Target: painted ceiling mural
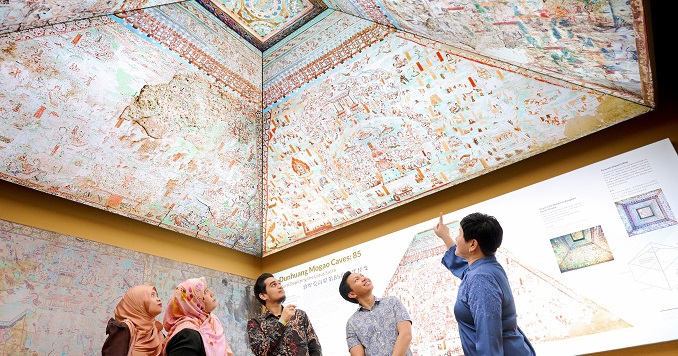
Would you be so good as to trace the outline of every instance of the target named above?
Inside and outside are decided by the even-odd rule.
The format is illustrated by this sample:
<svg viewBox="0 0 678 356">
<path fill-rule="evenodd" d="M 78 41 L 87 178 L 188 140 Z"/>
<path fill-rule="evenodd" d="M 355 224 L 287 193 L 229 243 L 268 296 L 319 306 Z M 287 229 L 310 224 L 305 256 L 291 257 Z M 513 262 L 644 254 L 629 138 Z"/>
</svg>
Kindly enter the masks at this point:
<svg viewBox="0 0 678 356">
<path fill-rule="evenodd" d="M 320 0 L 286 0 L 266 1 L 244 0 L 199 0 L 197 1 L 253 45 L 263 51 L 269 48 L 325 10 L 327 6 Z"/>
<path fill-rule="evenodd" d="M 0 116 L 0 178 L 254 255 L 268 255 L 639 115 L 654 108 L 654 94 L 642 0 L 509 2 L 388 0 L 236 0 L 80 2 L 66 5 L 49 0 L 28 2 L 0 1 Z"/>
<path fill-rule="evenodd" d="M 307 31 L 317 31 L 314 36 L 297 37 L 285 44 L 285 54 L 266 64 L 264 88 L 265 119 L 268 123 L 268 151 L 266 172 L 267 208 L 264 231 L 264 256 L 410 201 L 536 154 L 651 110 L 645 106 L 445 45 L 368 21 L 341 21 L 347 14 L 328 17 Z M 330 65 L 326 53 L 332 53 L 332 70 L 324 71 Z M 269 78 L 269 67 L 275 74 Z"/>
<path fill-rule="evenodd" d="M 4 355 L 98 355 L 106 338 L 106 322 L 112 317 L 115 307 L 127 290 L 135 285 L 144 284 L 155 286 L 164 308 L 176 285 L 189 278 L 205 277 L 217 300 L 217 307 L 214 312 L 221 321 L 233 351 L 238 355 L 252 355 L 246 341 L 246 324 L 248 319 L 259 313 L 259 306 L 255 304 L 252 292 L 253 280 L 247 278 L 74 237 L 2 220 L 0 220 L 0 308 L 0 344 Z M 156 318 L 161 321 L 163 313 Z"/>
<path fill-rule="evenodd" d="M 74 1 L 52 0 L 33 1 L 17 0 L 2 0 L 0 4 L 0 34 L 34 28 L 98 16 L 177 2 L 177 0 L 82 0 Z"/>
<path fill-rule="evenodd" d="M 654 107 L 654 97 L 648 53 L 645 17 L 642 0 L 583 1 L 579 0 L 545 0 L 533 1 L 513 0 L 503 1 L 457 0 L 425 1 L 416 0 L 325 0 L 326 4 L 331 8 L 463 49 L 519 66 L 557 77 L 617 96 Z"/>
<path fill-rule="evenodd" d="M 143 221 L 254 255 L 261 254 L 261 58 L 258 52 L 196 3 L 182 3 L 128 12 L 123 17 L 105 16 L 4 35 L 0 39 L 0 56 L 2 63 L 0 106 L 0 178 Z"/>
</svg>

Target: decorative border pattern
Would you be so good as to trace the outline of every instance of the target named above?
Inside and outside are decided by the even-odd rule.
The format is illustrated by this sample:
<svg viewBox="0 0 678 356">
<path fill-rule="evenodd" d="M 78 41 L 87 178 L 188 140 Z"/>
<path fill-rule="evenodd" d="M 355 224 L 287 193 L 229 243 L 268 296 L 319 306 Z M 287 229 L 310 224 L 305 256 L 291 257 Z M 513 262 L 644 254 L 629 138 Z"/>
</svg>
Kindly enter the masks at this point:
<svg viewBox="0 0 678 356">
<path fill-rule="evenodd" d="M 272 36 L 264 42 L 262 42 L 232 18 L 225 12 L 217 7 L 212 5 L 210 0 L 196 0 L 196 1 L 238 34 L 254 46 L 263 52 L 298 29 L 328 8 L 321 0 L 309 0 L 313 5 L 314 8 L 296 22 Z"/>
<path fill-rule="evenodd" d="M 143 10 L 123 13 L 118 16 L 122 18 L 136 29 L 145 33 L 151 38 L 166 46 L 170 50 L 176 53 L 180 56 L 199 69 L 212 76 L 218 81 L 222 83 L 242 96 L 252 103 L 257 103 L 261 99 L 260 88 L 256 87 L 240 76 L 230 70 L 196 46 L 190 40 L 183 37 L 178 33 L 147 13 Z"/>
<path fill-rule="evenodd" d="M 383 39 L 396 30 L 395 29 L 377 24 L 375 24 L 356 34 L 333 50 L 321 56 L 317 59 L 295 72 L 291 73 L 284 79 L 268 88 L 263 94 L 263 107 L 265 108 L 277 102 L 295 90 L 308 83 L 359 53 L 366 48 Z"/>
</svg>

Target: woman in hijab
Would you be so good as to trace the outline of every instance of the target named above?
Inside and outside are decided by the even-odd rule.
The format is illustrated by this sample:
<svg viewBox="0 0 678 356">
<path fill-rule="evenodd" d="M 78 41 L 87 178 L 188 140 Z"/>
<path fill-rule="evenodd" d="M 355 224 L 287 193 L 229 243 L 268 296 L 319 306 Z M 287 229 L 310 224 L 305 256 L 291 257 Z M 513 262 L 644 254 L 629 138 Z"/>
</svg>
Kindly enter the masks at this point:
<svg viewBox="0 0 678 356">
<path fill-rule="evenodd" d="M 127 291 L 114 310 L 114 317 L 109 320 L 106 331 L 108 336 L 102 348 L 102 355 L 107 356 L 129 355 L 142 356 L 156 356 L 161 354 L 164 340 L 161 323 L 154 318 L 162 312 L 162 303 L 155 287 L 146 285 L 138 285 Z"/>
<path fill-rule="evenodd" d="M 212 312 L 217 307 L 217 302 L 213 292 L 207 286 L 205 276 L 186 280 L 178 285 L 175 289 L 167 304 L 164 316 L 163 324 L 168 333 L 165 349 L 167 356 L 174 356 L 178 355 L 185 356 L 189 355 L 204 356 L 233 356 L 230 346 L 226 340 L 221 322 Z"/>
</svg>

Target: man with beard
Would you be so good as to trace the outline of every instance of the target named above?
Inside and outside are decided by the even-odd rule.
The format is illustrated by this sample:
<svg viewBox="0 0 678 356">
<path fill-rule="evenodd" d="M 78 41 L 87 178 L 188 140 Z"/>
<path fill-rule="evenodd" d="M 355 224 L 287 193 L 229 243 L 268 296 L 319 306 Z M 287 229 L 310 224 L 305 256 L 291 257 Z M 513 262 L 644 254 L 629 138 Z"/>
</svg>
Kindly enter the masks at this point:
<svg viewBox="0 0 678 356">
<path fill-rule="evenodd" d="M 252 352 L 257 356 L 263 355 L 306 356 L 321 356 L 322 352 L 318 337 L 306 313 L 292 304 L 282 305 L 286 298 L 285 292 L 279 281 L 271 273 L 263 273 L 256 281 L 254 285 L 254 293 L 258 301 L 265 307 L 265 311 L 258 317 L 249 320 L 247 325 L 248 341 Z"/>
<path fill-rule="evenodd" d="M 346 301 L 361 305 L 348 320 L 346 326 L 346 342 L 351 356 L 411 356 L 412 352 L 409 348 L 412 339 L 411 320 L 408 312 L 402 302 L 395 296 L 390 296 L 379 298 L 373 295 L 373 285 L 370 279 L 359 273 L 348 271 L 343 275 L 339 288 L 339 293 Z"/>
</svg>

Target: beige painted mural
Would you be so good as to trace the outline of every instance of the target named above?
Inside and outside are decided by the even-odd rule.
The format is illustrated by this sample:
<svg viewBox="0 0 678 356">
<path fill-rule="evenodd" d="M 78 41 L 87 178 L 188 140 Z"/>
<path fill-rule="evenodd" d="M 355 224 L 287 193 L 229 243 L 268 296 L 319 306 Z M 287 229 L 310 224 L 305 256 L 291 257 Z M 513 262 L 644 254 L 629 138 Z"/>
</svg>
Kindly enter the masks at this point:
<svg viewBox="0 0 678 356">
<path fill-rule="evenodd" d="M 645 8 L 642 0 L 581 1 L 577 0 L 509 1 L 455 0 L 427 1 L 412 0 L 324 0 L 328 7 L 459 48 L 558 78 L 590 88 L 650 106 L 654 106 L 654 89 L 652 85 Z"/>
<path fill-rule="evenodd" d="M 30 1 L 16 0 L 2 0 L 0 4 L 0 34 L 18 31 L 93 17 L 143 8 L 178 2 L 178 0 L 89 0 L 69 1 L 47 0 Z"/>
<path fill-rule="evenodd" d="M 194 4 L 174 4 L 129 12 L 123 17 L 105 16 L 4 35 L 0 39 L 0 57 L 2 61 L 0 141 L 0 176 L 4 179 L 255 255 L 261 252 L 261 172 L 260 98 L 261 62 L 256 50 L 250 47 L 202 8 Z"/>
<path fill-rule="evenodd" d="M 99 243 L 6 221 L 0 219 L 0 355 L 98 355 L 106 338 L 106 324 L 125 292 L 135 285 L 143 284 L 155 286 L 164 308 L 175 286 L 189 278 L 205 277 L 217 300 L 217 307 L 214 312 L 223 324 L 227 340 L 237 355 L 251 355 L 246 339 L 246 324 L 248 319 L 259 313 L 253 297 L 251 279 Z M 156 319 L 162 321 L 162 313 Z"/>
<path fill-rule="evenodd" d="M 639 104 L 496 61 L 400 31 L 392 31 L 382 25 L 342 26 L 338 20 L 334 29 L 321 31 L 352 39 L 342 44 L 346 51 L 360 47 L 360 53 L 268 107 L 265 111 L 269 125 L 266 187 L 268 207 L 265 224 L 264 256 L 436 191 L 441 190 L 651 110 Z M 319 52 L 324 47 L 317 42 L 298 40 L 288 50 L 299 58 L 306 51 Z M 290 83 L 289 72 L 282 71 L 263 85 L 277 95 L 278 83 Z M 360 36 L 377 40 L 361 48 Z M 265 93 L 265 104 L 273 100 Z"/>
<path fill-rule="evenodd" d="M 522 2 L 375 0 L 234 1 L 216 6 L 213 1 L 88 1 L 66 5 L 49 0 L 29 2 L 0 1 L 0 178 L 253 255 L 266 256 L 653 110 L 654 96 L 645 9 L 641 0 L 600 2 L 558 1 Z"/>
</svg>

